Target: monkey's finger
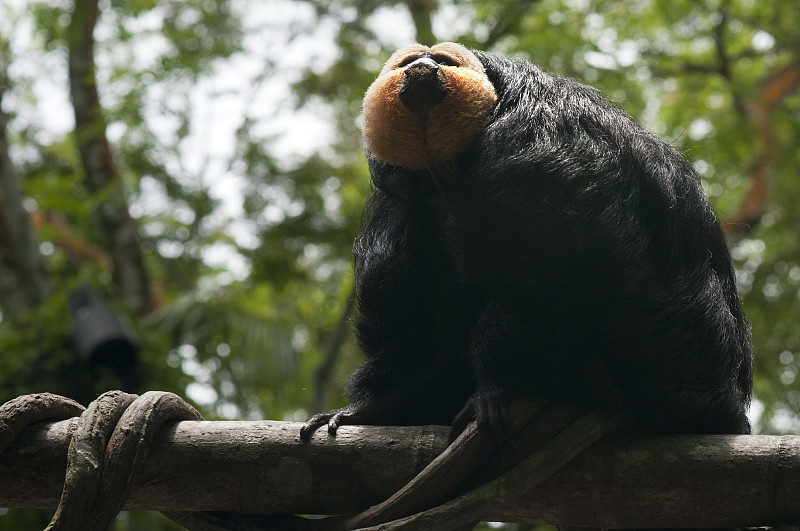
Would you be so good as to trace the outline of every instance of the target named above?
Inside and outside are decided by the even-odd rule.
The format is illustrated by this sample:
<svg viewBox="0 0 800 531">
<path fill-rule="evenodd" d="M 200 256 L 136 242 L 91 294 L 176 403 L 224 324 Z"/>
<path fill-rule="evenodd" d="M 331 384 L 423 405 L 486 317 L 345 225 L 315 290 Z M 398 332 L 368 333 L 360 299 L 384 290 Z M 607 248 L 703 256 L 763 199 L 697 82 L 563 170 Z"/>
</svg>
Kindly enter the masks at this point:
<svg viewBox="0 0 800 531">
<path fill-rule="evenodd" d="M 338 428 L 345 414 L 341 411 L 334 415 L 330 418 L 327 424 L 327 430 L 329 435 L 335 436 Z"/>
<path fill-rule="evenodd" d="M 315 415 L 302 426 L 300 430 L 300 439 L 303 441 L 308 441 L 316 430 L 327 423 L 328 423 L 331 413 L 321 413 Z"/>
</svg>

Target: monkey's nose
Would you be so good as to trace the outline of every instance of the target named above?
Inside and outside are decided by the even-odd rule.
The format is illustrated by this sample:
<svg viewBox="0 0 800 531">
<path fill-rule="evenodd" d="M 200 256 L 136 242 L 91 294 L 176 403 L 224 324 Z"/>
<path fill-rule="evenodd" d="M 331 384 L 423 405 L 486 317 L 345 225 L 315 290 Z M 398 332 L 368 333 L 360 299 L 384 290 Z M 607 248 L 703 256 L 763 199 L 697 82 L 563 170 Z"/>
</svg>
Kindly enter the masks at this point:
<svg viewBox="0 0 800 531">
<path fill-rule="evenodd" d="M 432 59 L 428 57 L 422 57 L 417 59 L 408 65 L 405 72 L 407 76 L 415 76 L 419 75 L 424 76 L 431 75 L 437 73 L 439 69 L 439 65 Z"/>
<path fill-rule="evenodd" d="M 427 57 L 421 57 L 408 65 L 405 70 L 399 91 L 400 100 L 410 109 L 422 118 L 426 116 L 431 107 L 443 100 L 447 92 L 445 84 L 445 77 L 443 72 L 435 61 Z"/>
</svg>

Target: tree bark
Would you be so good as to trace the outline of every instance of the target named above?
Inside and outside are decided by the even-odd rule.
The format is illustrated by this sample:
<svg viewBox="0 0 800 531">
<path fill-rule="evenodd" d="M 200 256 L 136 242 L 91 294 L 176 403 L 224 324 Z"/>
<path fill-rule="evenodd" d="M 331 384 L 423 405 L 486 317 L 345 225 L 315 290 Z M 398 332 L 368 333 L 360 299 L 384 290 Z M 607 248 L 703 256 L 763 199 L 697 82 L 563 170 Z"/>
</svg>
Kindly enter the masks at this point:
<svg viewBox="0 0 800 531">
<path fill-rule="evenodd" d="M 23 194 L 16 169 L 10 159 L 7 132 L 8 115 L 3 111 L 0 105 L 0 307 L 5 315 L 13 320 L 17 320 L 40 304 L 50 292 L 50 285 L 44 270 L 35 233 L 30 223 L 23 201 Z M 8 87 L 7 64 L 4 58 L 7 54 L 7 44 L 0 40 L 0 104 Z"/>
<path fill-rule="evenodd" d="M 428 46 L 434 45 L 437 41 L 432 26 L 432 19 L 433 13 L 437 6 L 435 0 L 405 0 L 412 18 L 415 29 L 416 41 L 421 44 Z"/>
<path fill-rule="evenodd" d="M 70 91 L 75 117 L 75 137 L 85 174 L 86 187 L 94 194 L 104 194 L 97 214 L 107 241 L 107 247 L 113 263 L 113 277 L 123 299 L 130 310 L 141 315 L 154 308 L 150 280 L 145 267 L 136 223 L 129 214 L 122 185 L 106 134 L 106 124 L 102 114 L 96 82 L 94 55 L 94 30 L 98 15 L 98 0 L 76 0 L 68 30 Z"/>
<path fill-rule="evenodd" d="M 356 512 L 381 501 L 400 488 L 446 447 L 448 427 L 341 427 L 335 439 L 320 430 L 307 445 L 299 441 L 299 423 L 269 421 L 247 422 L 183 422 L 166 425 L 157 436 L 124 508 L 131 510 L 194 511 L 231 511 L 272 514 L 284 513 L 333 514 Z M 516 499 L 515 492 L 492 502 L 491 520 L 597 527 L 735 527 L 800 523 L 800 436 L 675 436 L 644 438 L 613 436 L 593 446 L 536 489 Z M 64 475 L 65 457 L 74 420 L 31 426 L 0 457 L 0 506 L 54 508 L 58 501 Z"/>
</svg>

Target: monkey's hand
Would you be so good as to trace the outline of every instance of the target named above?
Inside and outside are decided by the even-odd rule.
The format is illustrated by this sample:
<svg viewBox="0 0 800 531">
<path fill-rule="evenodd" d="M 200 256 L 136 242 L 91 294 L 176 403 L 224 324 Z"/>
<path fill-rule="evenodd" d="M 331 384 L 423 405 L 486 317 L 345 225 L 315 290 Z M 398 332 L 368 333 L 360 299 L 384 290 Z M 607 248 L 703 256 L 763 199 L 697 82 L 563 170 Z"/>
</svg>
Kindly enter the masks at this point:
<svg viewBox="0 0 800 531">
<path fill-rule="evenodd" d="M 310 440 L 314 432 L 319 428 L 327 424 L 328 434 L 334 437 L 339 426 L 344 425 L 353 425 L 367 423 L 367 416 L 363 414 L 362 409 L 354 403 L 343 408 L 322 413 L 316 414 L 300 429 L 300 437 L 302 441 L 306 441 Z"/>
</svg>

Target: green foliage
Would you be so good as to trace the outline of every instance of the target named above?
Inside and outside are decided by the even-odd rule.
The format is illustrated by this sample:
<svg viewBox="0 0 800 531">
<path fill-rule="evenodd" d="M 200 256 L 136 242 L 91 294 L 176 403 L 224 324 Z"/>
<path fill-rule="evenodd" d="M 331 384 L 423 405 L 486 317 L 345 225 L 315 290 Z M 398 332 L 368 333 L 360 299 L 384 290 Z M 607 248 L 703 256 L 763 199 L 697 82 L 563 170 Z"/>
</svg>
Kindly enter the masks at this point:
<svg viewBox="0 0 800 531">
<path fill-rule="evenodd" d="M 221 162 L 189 149 L 205 117 L 195 109 L 198 87 L 208 83 L 224 65 L 255 53 L 243 43 L 265 26 L 249 25 L 231 2 L 110 2 L 103 11 L 97 49 L 101 96 L 120 174 L 141 229 L 148 270 L 163 293 L 163 306 L 147 319 L 132 318 L 143 337 L 158 338 L 142 355 L 182 375 L 180 353 L 191 345 L 200 364 L 216 359 L 205 384 L 242 415 L 261 414 L 280 417 L 308 404 L 312 373 L 350 291 L 350 246 L 368 184 L 358 131 L 361 95 L 397 42 L 376 20 L 408 9 L 407 23 L 419 24 L 406 34 L 433 31 L 474 46 L 525 56 L 549 71 L 573 76 L 602 88 L 644 124 L 673 141 L 698 167 L 721 218 L 736 209 L 748 187 L 747 170 L 756 155 L 755 129 L 742 108 L 772 72 L 796 58 L 796 12 L 788 3 L 615 1 L 598 4 L 576 0 L 450 2 L 447 6 L 424 2 L 296 2 L 298 16 L 277 41 L 288 49 L 307 36 L 318 34 L 336 50 L 331 59 L 293 66 L 290 103 L 298 113 L 323 107 L 337 134 L 298 158 L 277 153 L 278 134 L 264 135 L 255 91 L 285 67 L 279 48 L 262 55 L 263 72 L 252 75 L 253 89 L 239 92 L 251 100 L 232 136 L 232 148 Z M 791 199 L 800 193 L 792 176 L 799 155 L 791 148 L 800 131 L 795 115 L 800 97 L 792 93 L 773 115 L 776 182 L 765 221 L 734 252 L 759 355 L 757 389 L 766 406 L 764 429 L 772 411 L 798 408 L 793 376 L 798 368 L 796 312 L 798 223 Z M 60 287 L 33 319 L 59 320 L 61 327 L 47 327 L 48 341 L 34 342 L 29 334 L 2 328 L 3 336 L 21 355 L 8 362 L 18 371 L 47 343 L 54 359 L 68 359 L 70 326 L 65 304 L 67 289 L 88 281 L 115 298 L 108 263 L 77 261 L 62 240 L 69 236 L 102 253 L 106 245 L 92 213 L 106 201 L 102 194 L 90 195 L 81 184 L 82 172 L 71 136 L 47 133 L 45 122 L 16 120 L 11 135 L 29 147 L 19 162 L 26 193 L 37 211 L 58 216 L 64 224 L 46 223 L 39 230 L 49 273 Z M 72 6 L 32 1 L 27 11 L 43 53 L 63 54 L 65 28 Z M 236 177 L 242 200 L 237 219 L 223 213 L 224 202 L 213 185 L 224 175 Z M 17 75 L 13 117 L 38 104 L 34 79 Z M 358 360 L 353 347 L 348 343 L 344 372 Z M 171 384 L 179 389 L 195 380 L 185 373 Z M 228 97 L 233 89 L 209 92 L 210 100 Z M 221 261 L 208 258 L 216 252 L 230 257 Z"/>
<path fill-rule="evenodd" d="M 329 349 L 340 354 L 326 400 L 340 406 L 342 383 L 361 357 L 349 337 L 343 345 L 331 345 L 332 332 L 343 317 L 352 288 L 350 248 L 369 183 L 360 140 L 361 96 L 395 46 L 410 36 L 453 40 L 484 49 L 524 56 L 550 72 L 574 77 L 601 88 L 647 127 L 673 142 L 697 167 L 721 219 L 736 210 L 749 186 L 748 172 L 760 149 L 745 105 L 775 73 L 798 59 L 800 13 L 792 2 L 653 0 L 591 2 L 584 0 L 405 2 L 287 0 L 265 18 L 260 2 L 115 0 L 103 3 L 96 49 L 98 88 L 122 186 L 138 224 L 148 272 L 159 293 L 160 308 L 148 316 L 131 315 L 118 300 L 107 256 L 107 244 L 94 214 L 108 196 L 88 193 L 70 127 L 41 113 L 51 94 L 66 83 L 65 29 L 71 17 L 72 2 L 28 2 L 0 27 L 13 37 L 29 23 L 34 29 L 27 38 L 8 40 L 10 91 L 1 104 L 10 117 L 9 134 L 28 209 L 44 217 L 37 234 L 54 293 L 21 323 L 0 319 L 0 401 L 22 393 L 43 390 L 90 397 L 118 383 L 89 378 L 74 351 L 68 293 L 86 282 L 94 286 L 130 319 L 140 342 L 142 389 L 169 389 L 195 400 L 209 418 L 303 418 L 314 399 L 315 372 Z M 800 92 L 793 90 L 771 113 L 773 184 L 766 216 L 733 250 L 746 310 L 752 322 L 756 354 L 756 395 L 764 410 L 758 425 L 761 431 L 797 431 L 800 411 L 800 235 L 799 182 Z M 286 151 L 294 122 L 280 121 L 311 114 L 332 130 L 310 125 Z M 68 243 L 76 242 L 101 258 L 79 257 Z M 236 121 L 224 137 L 218 131 L 234 116 Z"/>
</svg>

